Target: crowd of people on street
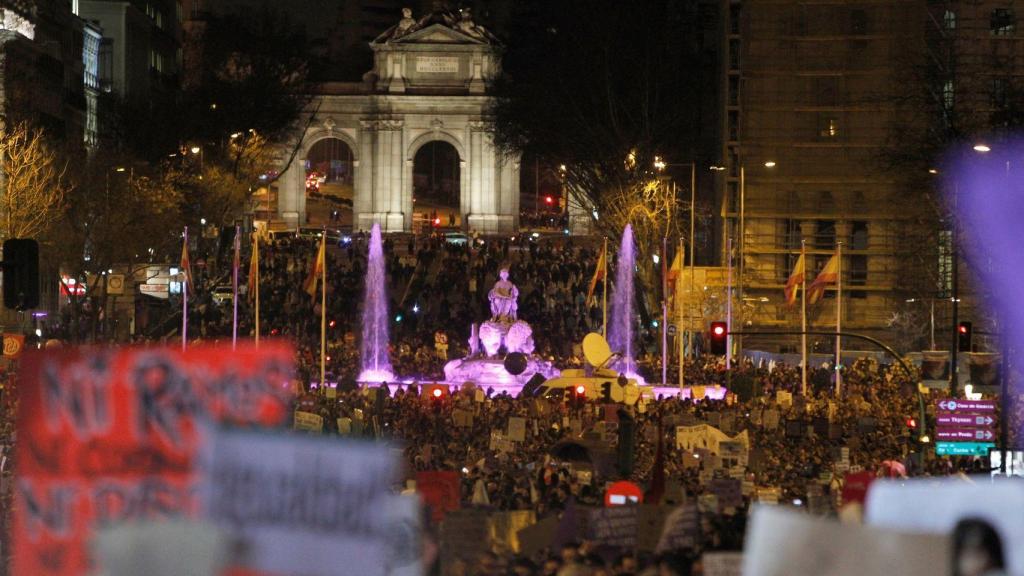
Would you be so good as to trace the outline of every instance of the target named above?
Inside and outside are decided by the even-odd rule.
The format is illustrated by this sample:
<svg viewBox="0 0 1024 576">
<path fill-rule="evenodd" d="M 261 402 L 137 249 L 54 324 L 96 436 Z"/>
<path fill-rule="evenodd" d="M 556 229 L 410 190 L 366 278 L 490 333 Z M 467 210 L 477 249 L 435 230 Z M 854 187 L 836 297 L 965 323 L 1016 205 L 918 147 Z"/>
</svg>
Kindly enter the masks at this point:
<svg viewBox="0 0 1024 576">
<path fill-rule="evenodd" d="M 934 401 L 923 401 L 929 413 L 921 422 L 917 375 L 867 357 L 842 369 L 842 394 L 835 396 L 833 369 L 812 370 L 809 389 L 804 393 L 798 366 L 741 359 L 728 372 L 720 356 L 695 357 L 685 365 L 686 397 L 644 396 L 630 405 L 581 398 L 570 389 L 538 397 L 526 394 L 514 397 L 468 383 L 437 388 L 446 361 L 465 355 L 471 326 L 489 318 L 487 293 L 504 265 L 519 289 L 518 316 L 533 325 L 537 354 L 563 368 L 584 364 L 579 344 L 586 333 L 601 330 L 600 281 L 591 300 L 587 298 L 600 247 L 566 238 L 538 239 L 529 235 L 490 240 L 471 235 L 458 244 L 441 235 L 425 238 L 391 235 L 383 241 L 390 315 L 390 361 L 401 382 L 396 390 L 358 385 L 360 331 L 368 235 L 355 233 L 327 250 L 326 373 L 331 393 L 319 387 L 321 300 L 304 291 L 319 239 L 299 236 L 261 239 L 259 254 L 260 337 L 287 339 L 296 346 L 299 390 L 295 408 L 322 416 L 324 434 L 383 439 L 402 448 L 405 468 L 399 490 L 415 490 L 417 473 L 445 472 L 458 474 L 458 509 L 527 514 L 533 523 L 603 506 L 607 480 L 630 480 L 644 489 L 648 504 L 696 507 L 701 517 L 695 541 L 684 549 L 654 551 L 600 546 L 579 533 L 552 539 L 547 547 L 528 551 L 499 546 L 467 557 L 444 550 L 444 519 L 427 527 L 439 542 L 445 574 L 698 574 L 702 551 L 741 549 L 749 505 L 757 501 L 803 506 L 813 513 L 840 513 L 847 474 L 918 476 L 990 472 L 987 459 L 935 457 L 920 436 L 934 416 Z M 189 319 L 199 341 L 231 338 L 231 310 L 219 302 L 201 298 Z M 249 293 L 239 298 L 239 334 L 250 339 L 255 332 L 255 303 Z M 638 328 L 637 357 L 655 349 L 658 335 Z M 729 502 L 717 490 L 727 480 L 741 486 L 741 497 Z M 1016 402 L 1009 429 L 1019 431 L 1024 420 L 1023 402 Z M 717 433 L 694 443 L 686 434 L 703 426 Z M 728 391 L 719 399 L 710 391 L 728 383 Z M 448 347 L 435 346 L 442 332 Z M 661 366 L 640 366 L 650 374 Z"/>
</svg>

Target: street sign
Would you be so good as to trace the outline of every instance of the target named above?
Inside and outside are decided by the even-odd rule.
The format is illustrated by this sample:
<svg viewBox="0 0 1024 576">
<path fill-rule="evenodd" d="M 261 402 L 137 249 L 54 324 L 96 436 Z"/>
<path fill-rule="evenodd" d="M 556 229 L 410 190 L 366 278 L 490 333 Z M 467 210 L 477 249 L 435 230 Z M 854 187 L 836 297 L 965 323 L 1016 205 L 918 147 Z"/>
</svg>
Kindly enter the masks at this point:
<svg viewBox="0 0 1024 576">
<path fill-rule="evenodd" d="M 990 429 L 960 428 L 945 428 L 939 427 L 936 432 L 936 439 L 942 441 L 975 442 L 987 442 L 994 441 L 995 437 L 994 432 Z"/>
<path fill-rule="evenodd" d="M 996 409 L 995 401 L 991 400 L 973 400 L 951 399 L 943 399 L 938 401 L 938 409 L 945 412 L 968 413 L 994 413 Z"/>
<path fill-rule="evenodd" d="M 992 416 L 949 413 L 939 413 L 936 418 L 938 426 L 991 426 L 996 422 Z"/>
<path fill-rule="evenodd" d="M 990 449 L 995 449 L 995 444 L 991 442 L 936 442 L 936 455 L 975 456 L 987 456 Z"/>
</svg>

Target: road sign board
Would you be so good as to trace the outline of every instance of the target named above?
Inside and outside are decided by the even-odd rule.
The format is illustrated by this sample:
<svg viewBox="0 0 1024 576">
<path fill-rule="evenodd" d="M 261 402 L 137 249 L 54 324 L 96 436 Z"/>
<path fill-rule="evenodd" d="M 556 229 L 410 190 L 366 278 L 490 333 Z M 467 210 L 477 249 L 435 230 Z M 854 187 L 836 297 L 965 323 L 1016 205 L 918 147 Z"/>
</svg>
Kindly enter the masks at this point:
<svg viewBox="0 0 1024 576">
<path fill-rule="evenodd" d="M 936 442 L 936 455 L 943 455 L 972 456 L 987 456 L 990 449 L 994 448 L 995 444 L 991 442 Z"/>
<path fill-rule="evenodd" d="M 940 399 L 937 404 L 938 409 L 945 412 L 968 413 L 994 413 L 996 408 L 994 400 L 974 400 L 952 399 Z"/>
<path fill-rule="evenodd" d="M 938 428 L 936 432 L 936 440 L 945 441 L 978 442 L 978 441 L 987 442 L 995 440 L 995 435 L 992 430 L 988 429 L 964 428 L 957 428 Z"/>
<path fill-rule="evenodd" d="M 950 413 L 938 413 L 936 417 L 937 425 L 942 426 L 981 427 L 991 426 L 996 422 L 992 416 Z"/>
</svg>

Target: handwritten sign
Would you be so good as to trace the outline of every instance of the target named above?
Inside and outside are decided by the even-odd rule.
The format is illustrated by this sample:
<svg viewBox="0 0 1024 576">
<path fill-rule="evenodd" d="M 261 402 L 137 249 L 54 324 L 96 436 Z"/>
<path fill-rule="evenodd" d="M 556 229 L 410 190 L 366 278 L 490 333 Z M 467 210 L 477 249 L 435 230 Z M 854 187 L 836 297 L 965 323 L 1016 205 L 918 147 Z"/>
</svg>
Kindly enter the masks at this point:
<svg viewBox="0 0 1024 576">
<path fill-rule="evenodd" d="M 197 347 L 184 352 L 168 348 L 81 349 L 26 353 L 21 374 L 13 542 L 15 576 L 80 575 L 94 569 L 88 546 L 98 526 L 109 527 L 130 522 L 191 516 L 197 509 L 195 459 L 208 437 L 203 423 L 214 422 L 242 425 L 284 426 L 289 418 L 292 351 L 286 345 L 264 344 L 259 350 L 241 345 L 236 352 L 222 347 Z"/>
<path fill-rule="evenodd" d="M 633 548 L 636 544 L 639 506 L 619 506 L 615 507 L 591 510 L 588 519 L 588 539 L 599 545 L 606 545 L 624 548 Z"/>
<path fill-rule="evenodd" d="M 521 417 L 510 417 L 508 421 L 508 429 L 507 438 L 512 441 L 517 442 L 525 442 L 526 424 L 526 419 Z"/>
<path fill-rule="evenodd" d="M 321 433 L 323 429 L 323 417 L 317 414 L 301 411 L 295 411 L 294 416 L 294 430 L 313 432 L 316 433 Z"/>
</svg>

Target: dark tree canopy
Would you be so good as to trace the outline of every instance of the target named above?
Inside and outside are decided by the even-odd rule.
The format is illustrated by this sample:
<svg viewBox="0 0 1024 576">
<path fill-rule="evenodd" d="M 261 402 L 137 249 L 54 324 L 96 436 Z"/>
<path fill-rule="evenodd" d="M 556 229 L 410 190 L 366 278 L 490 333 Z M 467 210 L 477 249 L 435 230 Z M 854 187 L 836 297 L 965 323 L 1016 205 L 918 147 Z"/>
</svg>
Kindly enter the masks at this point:
<svg viewBox="0 0 1024 576">
<path fill-rule="evenodd" d="M 625 167 L 624 158 L 635 150 L 638 165 L 649 166 L 656 154 L 672 162 L 714 159 L 718 128 L 716 105 L 718 65 L 714 39 L 701 33 L 702 27 L 717 17 L 715 12 L 700 9 L 699 3 L 667 0 L 616 1 L 606 0 L 524 0 L 510 22 L 502 75 L 494 84 L 496 141 L 504 150 L 533 153 L 550 164 L 567 164 L 569 184 L 585 189 L 588 196 L 599 195 L 601 187 L 623 185 L 637 175 Z"/>
<path fill-rule="evenodd" d="M 196 72 L 186 73 L 182 92 L 168 90 L 147 101 L 127 101 L 119 105 L 120 141 L 145 158 L 156 160 L 184 145 L 205 144 L 222 145 L 231 134 L 253 130 L 271 141 L 276 141 L 290 131 L 308 99 L 310 78 L 318 64 L 310 55 L 308 41 L 301 29 L 293 25 L 284 12 L 267 7 L 250 12 L 208 16 L 196 40 L 201 45 Z"/>
</svg>

